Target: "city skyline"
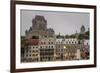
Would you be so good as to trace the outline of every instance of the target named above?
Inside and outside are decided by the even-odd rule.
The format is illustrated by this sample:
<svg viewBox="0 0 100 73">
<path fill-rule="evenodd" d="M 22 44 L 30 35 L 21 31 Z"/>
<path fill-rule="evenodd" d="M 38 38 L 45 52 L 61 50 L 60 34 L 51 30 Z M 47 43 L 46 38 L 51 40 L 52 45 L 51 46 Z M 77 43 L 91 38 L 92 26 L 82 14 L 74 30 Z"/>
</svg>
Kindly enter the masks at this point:
<svg viewBox="0 0 100 73">
<path fill-rule="evenodd" d="M 89 13 L 83 13 L 69 12 L 61 12 L 47 11 L 43 11 L 29 10 L 21 10 L 21 36 L 24 36 L 25 35 L 25 31 L 28 30 L 29 30 L 29 29 L 32 25 L 32 19 L 34 19 L 36 15 L 39 15 L 44 16 L 44 17 L 47 21 L 47 27 L 49 28 L 53 28 L 55 32 L 55 34 L 59 34 L 59 33 L 63 35 L 67 35 L 68 33 L 68 35 L 76 33 L 76 30 L 79 34 L 81 26 L 84 25 L 86 29 L 86 31 L 89 27 L 89 19 L 90 21 L 89 17 Z"/>
</svg>

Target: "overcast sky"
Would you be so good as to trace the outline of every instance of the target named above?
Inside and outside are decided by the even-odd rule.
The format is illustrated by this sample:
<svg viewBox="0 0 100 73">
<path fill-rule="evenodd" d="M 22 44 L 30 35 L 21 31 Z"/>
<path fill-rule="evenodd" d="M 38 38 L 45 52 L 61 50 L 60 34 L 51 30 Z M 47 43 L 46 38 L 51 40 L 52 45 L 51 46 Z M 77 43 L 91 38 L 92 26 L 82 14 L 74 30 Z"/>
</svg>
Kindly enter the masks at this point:
<svg viewBox="0 0 100 73">
<path fill-rule="evenodd" d="M 77 32 L 75 31 L 80 32 L 80 29 L 82 25 L 84 25 L 86 29 L 86 31 L 89 27 L 90 23 L 89 22 L 90 18 L 88 17 L 90 17 L 89 13 L 83 13 L 69 12 L 61 12 L 47 11 L 43 11 L 29 10 L 21 10 L 21 35 L 25 35 L 25 31 L 28 30 L 29 30 L 29 29 L 32 25 L 32 19 L 35 18 L 36 15 L 39 15 L 44 16 L 47 21 L 47 27 L 49 28 L 53 28 L 56 34 L 60 34 L 59 33 L 63 35 L 70 34 L 68 35 L 75 33 Z"/>
</svg>

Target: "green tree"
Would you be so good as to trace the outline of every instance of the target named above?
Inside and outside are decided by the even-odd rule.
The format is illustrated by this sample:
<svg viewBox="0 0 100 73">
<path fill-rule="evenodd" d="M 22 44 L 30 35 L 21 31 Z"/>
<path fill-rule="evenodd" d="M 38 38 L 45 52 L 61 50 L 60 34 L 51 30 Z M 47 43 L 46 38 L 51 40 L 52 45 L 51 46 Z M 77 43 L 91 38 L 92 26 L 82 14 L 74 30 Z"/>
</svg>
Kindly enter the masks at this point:
<svg viewBox="0 0 100 73">
<path fill-rule="evenodd" d="M 75 34 L 71 34 L 73 35 L 70 35 L 70 38 L 75 38 Z"/>
<path fill-rule="evenodd" d="M 69 38 L 70 36 L 69 35 L 65 35 L 65 38 Z"/>
<path fill-rule="evenodd" d="M 83 34 L 79 34 L 78 37 L 79 40 L 85 39 L 85 35 Z"/>
<path fill-rule="evenodd" d="M 91 32 L 88 31 L 86 32 L 85 33 L 85 39 L 89 39 L 90 34 L 89 33 Z"/>
</svg>

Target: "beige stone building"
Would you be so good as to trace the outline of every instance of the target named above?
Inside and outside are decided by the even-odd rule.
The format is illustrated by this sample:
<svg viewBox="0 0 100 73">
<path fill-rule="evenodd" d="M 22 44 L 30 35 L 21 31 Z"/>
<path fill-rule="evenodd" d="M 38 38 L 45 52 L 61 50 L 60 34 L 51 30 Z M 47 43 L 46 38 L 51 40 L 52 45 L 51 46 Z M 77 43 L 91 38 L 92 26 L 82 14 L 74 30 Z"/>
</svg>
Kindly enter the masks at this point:
<svg viewBox="0 0 100 73">
<path fill-rule="evenodd" d="M 40 61 L 53 61 L 54 59 L 54 52 L 55 46 L 54 42 L 55 44 L 55 39 L 50 37 L 48 38 L 40 39 L 39 44 L 40 49 L 39 47 L 40 53 Z"/>
<path fill-rule="evenodd" d="M 34 19 L 32 21 L 32 25 L 29 30 L 26 30 L 26 39 L 30 39 L 28 40 L 33 39 L 38 39 L 39 41 L 38 45 L 31 45 L 32 49 L 31 47 L 31 51 L 35 51 L 34 52 L 29 54 L 33 55 L 31 57 L 33 62 L 34 60 L 32 59 L 39 59 L 35 61 L 50 61 L 54 60 L 54 52 L 55 44 L 54 46 L 55 38 L 55 33 L 53 29 L 51 28 L 47 28 L 47 22 L 43 16 L 36 15 Z M 26 58 L 31 58 L 29 56 Z M 34 46 L 34 50 L 33 48 Z"/>
<path fill-rule="evenodd" d="M 63 38 L 59 38 L 61 39 L 56 39 L 55 46 L 55 60 L 73 60 L 82 59 L 81 56 L 81 52 L 84 47 L 82 43 L 79 44 L 79 39 L 78 41 L 75 37 L 74 39 L 72 38 L 67 39 Z"/>
</svg>

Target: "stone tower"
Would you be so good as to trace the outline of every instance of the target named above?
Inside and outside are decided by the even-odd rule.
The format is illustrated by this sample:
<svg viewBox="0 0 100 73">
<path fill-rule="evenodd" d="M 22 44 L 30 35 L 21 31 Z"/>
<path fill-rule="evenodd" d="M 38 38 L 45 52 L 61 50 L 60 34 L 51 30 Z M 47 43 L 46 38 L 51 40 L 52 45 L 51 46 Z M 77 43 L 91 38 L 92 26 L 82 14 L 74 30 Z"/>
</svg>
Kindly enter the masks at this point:
<svg viewBox="0 0 100 73">
<path fill-rule="evenodd" d="M 85 33 L 85 29 L 84 25 L 82 25 L 80 31 L 80 33 Z"/>
<path fill-rule="evenodd" d="M 36 15 L 34 19 L 32 21 L 32 30 L 36 30 L 45 31 L 47 28 L 47 22 L 43 16 L 37 15 Z"/>
<path fill-rule="evenodd" d="M 30 30 L 26 30 L 25 34 L 26 32 L 26 38 L 29 39 L 33 37 L 34 36 L 36 36 L 40 38 L 45 37 L 54 37 L 55 32 L 54 31 L 52 28 L 47 28 L 47 20 L 43 17 L 45 16 L 36 15 L 35 18 L 32 19 L 32 26 L 28 29 Z"/>
</svg>

